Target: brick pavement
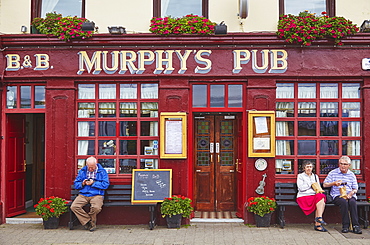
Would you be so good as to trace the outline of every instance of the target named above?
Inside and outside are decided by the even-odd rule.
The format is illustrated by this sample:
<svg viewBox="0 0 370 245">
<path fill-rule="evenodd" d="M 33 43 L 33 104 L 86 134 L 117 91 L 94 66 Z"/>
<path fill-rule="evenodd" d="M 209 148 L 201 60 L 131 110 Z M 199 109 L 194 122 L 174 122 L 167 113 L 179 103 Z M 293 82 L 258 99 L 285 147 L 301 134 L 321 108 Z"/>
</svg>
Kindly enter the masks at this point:
<svg viewBox="0 0 370 245">
<path fill-rule="evenodd" d="M 227 245 L 236 244 L 300 244 L 318 244 L 322 245 L 329 244 L 370 244 L 370 230 L 363 230 L 363 235 L 349 234 L 345 235 L 339 232 L 341 225 L 330 225 L 326 226 L 330 232 L 315 232 L 311 224 L 289 224 L 283 229 L 276 226 L 272 226 L 268 228 L 259 228 L 238 223 L 192 223 L 188 226 L 184 226 L 180 229 L 168 229 L 163 226 L 158 226 L 153 230 L 149 230 L 147 225 L 137 225 L 133 226 L 123 225 L 98 225 L 98 229 L 94 232 L 83 230 L 81 226 L 74 230 L 70 230 L 66 227 L 60 227 L 55 230 L 44 230 L 42 224 L 4 224 L 0 225 L 0 244 L 5 245 L 33 245 L 38 244 L 42 245 L 53 244 L 136 244 L 172 245 L 195 244 L 203 245 L 206 244 L 223 244 Z"/>
</svg>

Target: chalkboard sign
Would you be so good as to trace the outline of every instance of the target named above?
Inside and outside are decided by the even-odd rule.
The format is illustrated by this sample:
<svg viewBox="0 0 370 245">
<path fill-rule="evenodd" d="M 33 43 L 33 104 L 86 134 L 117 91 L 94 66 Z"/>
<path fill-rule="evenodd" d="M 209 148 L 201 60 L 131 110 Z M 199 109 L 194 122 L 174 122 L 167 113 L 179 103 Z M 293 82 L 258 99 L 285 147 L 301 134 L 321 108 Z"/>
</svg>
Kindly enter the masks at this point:
<svg viewBox="0 0 370 245">
<path fill-rule="evenodd" d="M 172 169 L 133 169 L 132 188 L 131 202 L 134 204 L 148 203 L 152 203 L 163 202 L 164 198 L 171 197 L 172 189 Z"/>
</svg>

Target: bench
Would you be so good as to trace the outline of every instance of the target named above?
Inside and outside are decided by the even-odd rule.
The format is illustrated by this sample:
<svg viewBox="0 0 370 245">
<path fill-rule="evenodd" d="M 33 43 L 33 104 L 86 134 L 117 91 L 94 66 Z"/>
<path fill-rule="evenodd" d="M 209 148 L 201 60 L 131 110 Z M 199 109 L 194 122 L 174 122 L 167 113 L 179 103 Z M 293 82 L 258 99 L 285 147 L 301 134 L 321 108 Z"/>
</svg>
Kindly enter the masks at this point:
<svg viewBox="0 0 370 245">
<path fill-rule="evenodd" d="M 281 228 L 284 228 L 285 224 L 285 220 L 284 215 L 286 205 L 287 206 L 298 206 L 296 201 L 297 189 L 297 183 L 275 183 L 275 199 L 277 203 L 277 216 L 278 222 Z M 366 193 L 366 183 L 359 183 L 359 188 L 357 194 L 357 203 L 358 209 L 359 221 L 363 223 L 365 230 L 368 227 L 369 223 L 368 219 L 368 215 L 370 204 L 367 200 Z M 330 203 L 325 205 L 326 207 L 337 206 L 334 204 Z M 326 189 L 331 189 L 329 188 L 323 188 Z"/>
<path fill-rule="evenodd" d="M 105 189 L 104 202 L 103 207 L 122 206 L 132 206 L 131 200 L 132 186 L 130 185 L 110 185 L 106 191 Z M 74 213 L 70 209 L 70 207 L 73 201 L 79 194 L 79 190 L 76 190 L 72 184 L 71 189 L 71 201 L 66 205 L 69 206 L 69 211 L 70 216 L 68 225 L 70 230 L 72 230 L 76 221 L 79 223 L 77 218 Z M 134 205 L 149 206 L 150 218 L 149 226 L 150 230 L 154 229 L 155 224 L 156 220 L 155 219 L 155 215 L 157 204 L 136 204 Z"/>
</svg>

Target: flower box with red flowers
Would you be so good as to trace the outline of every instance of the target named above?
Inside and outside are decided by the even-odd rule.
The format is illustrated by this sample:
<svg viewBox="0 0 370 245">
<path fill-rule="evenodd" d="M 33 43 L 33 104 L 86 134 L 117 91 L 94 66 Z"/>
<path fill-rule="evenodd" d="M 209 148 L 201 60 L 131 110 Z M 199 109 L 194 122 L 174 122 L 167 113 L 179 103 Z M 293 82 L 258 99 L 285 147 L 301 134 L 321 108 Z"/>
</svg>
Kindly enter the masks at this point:
<svg viewBox="0 0 370 245">
<path fill-rule="evenodd" d="M 162 217 L 168 216 L 171 217 L 171 216 L 181 214 L 182 216 L 183 217 L 188 218 L 193 210 L 193 208 L 191 205 L 192 200 L 190 198 L 180 195 L 173 195 L 172 197 L 166 198 L 164 200 L 161 204 L 161 211 Z"/>
<path fill-rule="evenodd" d="M 274 198 L 270 198 L 265 196 L 260 196 L 262 197 L 250 197 L 247 201 L 248 204 L 247 209 L 248 211 L 258 215 L 262 217 L 266 214 L 273 212 L 274 212 L 277 206 L 276 202 Z"/>
<path fill-rule="evenodd" d="M 64 199 L 58 197 L 52 196 L 44 198 L 41 198 L 38 203 L 34 205 L 35 211 L 36 209 L 36 214 L 41 216 L 44 221 L 47 221 L 49 218 L 54 217 L 59 218 L 63 213 L 67 212 L 68 208 L 66 205 L 69 202 Z"/>
</svg>

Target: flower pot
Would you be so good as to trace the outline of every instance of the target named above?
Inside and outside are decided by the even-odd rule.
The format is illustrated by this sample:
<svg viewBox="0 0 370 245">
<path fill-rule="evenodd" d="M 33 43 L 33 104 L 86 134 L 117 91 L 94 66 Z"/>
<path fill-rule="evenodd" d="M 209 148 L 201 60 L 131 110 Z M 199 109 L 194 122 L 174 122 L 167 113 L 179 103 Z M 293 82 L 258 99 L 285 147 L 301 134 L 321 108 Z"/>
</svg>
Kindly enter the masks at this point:
<svg viewBox="0 0 370 245">
<path fill-rule="evenodd" d="M 181 226 L 182 214 L 179 214 L 175 215 L 170 216 L 172 217 L 166 216 L 167 226 L 169 228 L 180 228 Z"/>
<path fill-rule="evenodd" d="M 55 217 L 50 217 L 47 221 L 43 220 L 43 223 L 44 229 L 57 229 L 59 225 L 59 218 Z"/>
<path fill-rule="evenodd" d="M 254 216 L 257 228 L 258 227 L 269 227 L 270 225 L 271 217 L 272 213 L 267 213 L 269 214 L 266 214 L 262 217 L 256 214 L 254 214 Z"/>
</svg>

